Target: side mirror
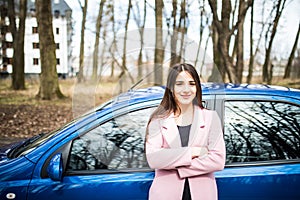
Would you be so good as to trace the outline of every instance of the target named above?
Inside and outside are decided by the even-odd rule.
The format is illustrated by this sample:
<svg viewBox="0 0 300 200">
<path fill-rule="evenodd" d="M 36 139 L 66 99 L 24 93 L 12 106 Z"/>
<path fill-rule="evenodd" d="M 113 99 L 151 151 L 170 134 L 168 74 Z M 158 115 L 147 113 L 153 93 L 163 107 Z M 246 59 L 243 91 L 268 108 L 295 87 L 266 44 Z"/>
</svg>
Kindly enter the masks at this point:
<svg viewBox="0 0 300 200">
<path fill-rule="evenodd" d="M 53 180 L 56 181 L 60 181 L 62 180 L 63 166 L 62 154 L 60 153 L 56 154 L 51 158 L 51 159 L 47 168 L 47 172 L 49 177 Z"/>
</svg>

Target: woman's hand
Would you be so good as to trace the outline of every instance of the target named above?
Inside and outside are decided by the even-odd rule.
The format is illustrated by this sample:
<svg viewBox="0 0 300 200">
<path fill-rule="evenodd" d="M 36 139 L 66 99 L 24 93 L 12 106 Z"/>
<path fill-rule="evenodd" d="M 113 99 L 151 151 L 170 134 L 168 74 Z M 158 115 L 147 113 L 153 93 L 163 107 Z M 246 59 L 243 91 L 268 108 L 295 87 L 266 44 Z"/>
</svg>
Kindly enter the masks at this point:
<svg viewBox="0 0 300 200">
<path fill-rule="evenodd" d="M 208 153 L 208 151 L 207 147 L 191 147 L 192 149 L 192 159 L 203 156 L 204 155 Z"/>
</svg>

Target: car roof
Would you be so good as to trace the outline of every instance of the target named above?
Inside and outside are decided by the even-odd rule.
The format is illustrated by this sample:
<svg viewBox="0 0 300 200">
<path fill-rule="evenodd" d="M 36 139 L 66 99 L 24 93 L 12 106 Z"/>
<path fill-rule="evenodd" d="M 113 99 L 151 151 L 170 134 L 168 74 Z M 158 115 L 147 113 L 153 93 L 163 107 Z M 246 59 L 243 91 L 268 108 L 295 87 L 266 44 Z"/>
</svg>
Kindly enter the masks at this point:
<svg viewBox="0 0 300 200">
<path fill-rule="evenodd" d="M 202 83 L 201 86 L 203 95 L 218 95 L 216 94 L 227 95 L 241 94 L 252 95 L 268 95 L 287 96 L 295 98 L 300 100 L 300 90 L 292 88 L 281 86 L 272 85 L 256 84 L 247 84 L 217 83 Z M 117 106 L 118 104 L 122 104 L 126 102 L 127 104 L 131 101 L 140 102 L 158 99 L 162 98 L 165 91 L 165 86 L 152 86 L 152 87 L 136 89 L 131 89 L 124 93 L 122 93 L 111 100 L 104 105 L 99 107 L 104 107 L 109 105 L 113 106 Z"/>
</svg>

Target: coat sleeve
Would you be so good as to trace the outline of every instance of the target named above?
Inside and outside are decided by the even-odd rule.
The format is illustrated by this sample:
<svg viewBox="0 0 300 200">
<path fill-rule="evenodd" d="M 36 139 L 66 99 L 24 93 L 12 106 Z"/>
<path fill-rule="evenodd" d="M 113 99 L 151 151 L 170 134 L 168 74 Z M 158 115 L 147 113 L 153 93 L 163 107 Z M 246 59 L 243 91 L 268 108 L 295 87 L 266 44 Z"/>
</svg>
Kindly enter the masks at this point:
<svg viewBox="0 0 300 200">
<path fill-rule="evenodd" d="M 225 145 L 223 137 L 223 133 L 221 123 L 218 114 L 214 111 L 213 110 L 212 114 L 209 133 L 208 140 L 208 152 L 209 153 L 204 156 L 193 159 L 190 166 L 179 167 L 178 169 L 178 173 L 181 178 L 191 177 L 194 176 L 201 175 L 214 172 L 217 171 L 223 170 L 225 165 L 226 154 Z"/>
<path fill-rule="evenodd" d="M 167 148 L 165 142 L 162 132 L 162 127 L 158 119 L 153 119 L 149 124 L 147 128 L 148 132 L 145 144 L 147 161 L 150 167 L 154 169 L 175 169 L 180 166 L 185 166 L 190 165 L 192 160 L 191 157 L 191 150 L 189 147 Z"/>
</svg>

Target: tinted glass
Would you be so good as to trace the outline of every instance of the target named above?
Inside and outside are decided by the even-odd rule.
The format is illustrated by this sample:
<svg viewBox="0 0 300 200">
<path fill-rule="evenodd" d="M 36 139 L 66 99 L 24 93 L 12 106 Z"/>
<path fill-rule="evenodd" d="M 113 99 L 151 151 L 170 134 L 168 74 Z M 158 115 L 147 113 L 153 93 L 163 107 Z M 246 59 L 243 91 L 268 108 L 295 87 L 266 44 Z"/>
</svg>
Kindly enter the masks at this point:
<svg viewBox="0 0 300 200">
<path fill-rule="evenodd" d="M 74 140 L 71 149 L 70 156 L 67 168 L 70 170 L 85 170 L 108 169 L 118 169 L 141 168 L 148 167 L 144 152 L 144 142 L 147 123 L 150 115 L 153 111 L 154 107 L 128 113 L 125 115 L 114 118 L 107 122 L 90 131 L 81 137 Z"/>
<path fill-rule="evenodd" d="M 275 160 L 284 160 L 300 158 L 300 108 L 297 106 L 285 103 L 275 102 L 231 101 L 227 101 L 225 104 L 224 129 L 227 154 L 227 163 L 238 162 L 264 161 Z"/>
</svg>

